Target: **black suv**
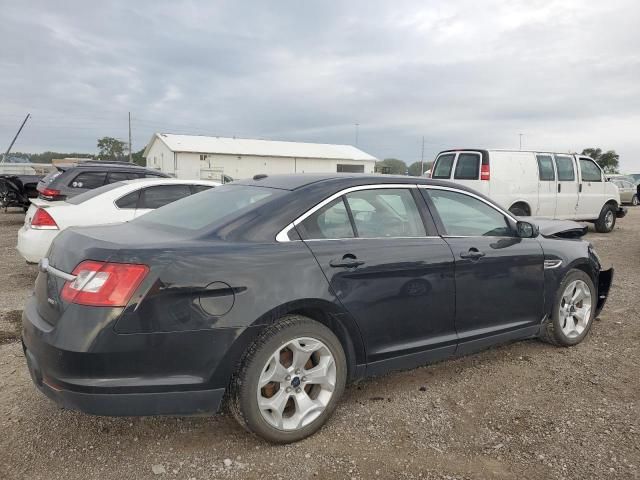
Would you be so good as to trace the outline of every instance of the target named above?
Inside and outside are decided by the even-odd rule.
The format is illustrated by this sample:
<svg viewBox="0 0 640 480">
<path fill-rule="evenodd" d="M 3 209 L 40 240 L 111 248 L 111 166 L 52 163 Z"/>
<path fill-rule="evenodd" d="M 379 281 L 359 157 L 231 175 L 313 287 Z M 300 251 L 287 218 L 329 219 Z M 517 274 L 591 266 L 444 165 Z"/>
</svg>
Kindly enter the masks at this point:
<svg viewBox="0 0 640 480">
<path fill-rule="evenodd" d="M 167 174 L 130 163 L 124 162 L 91 161 L 75 165 L 64 165 L 56 166 L 56 170 L 46 176 L 38 183 L 37 188 L 39 198 L 51 201 L 64 200 L 75 196 L 86 191 L 108 184 L 120 181 L 142 178 L 170 177 Z"/>
</svg>

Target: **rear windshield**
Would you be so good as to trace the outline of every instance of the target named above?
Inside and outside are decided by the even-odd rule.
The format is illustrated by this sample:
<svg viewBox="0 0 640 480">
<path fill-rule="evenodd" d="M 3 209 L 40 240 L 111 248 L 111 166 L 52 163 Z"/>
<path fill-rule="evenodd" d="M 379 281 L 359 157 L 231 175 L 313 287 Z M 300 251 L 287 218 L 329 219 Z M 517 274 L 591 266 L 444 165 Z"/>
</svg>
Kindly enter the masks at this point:
<svg viewBox="0 0 640 480">
<path fill-rule="evenodd" d="M 66 200 L 67 203 L 76 205 L 80 204 L 97 196 L 104 193 L 124 185 L 124 182 L 116 182 L 114 183 L 108 184 L 85 192 Z"/>
<path fill-rule="evenodd" d="M 182 199 L 146 214 L 135 221 L 141 223 L 159 225 L 195 231 L 214 226 L 221 221 L 231 219 L 247 212 L 286 193 L 282 190 L 261 187 L 227 184 Z"/>
<path fill-rule="evenodd" d="M 455 154 L 451 153 L 441 155 L 436 161 L 432 174 L 432 178 L 437 179 L 450 179 Z"/>
<path fill-rule="evenodd" d="M 44 177 L 43 177 L 41 181 L 45 184 L 49 184 L 49 183 L 60 175 L 64 170 L 55 169 L 49 173 Z"/>
</svg>

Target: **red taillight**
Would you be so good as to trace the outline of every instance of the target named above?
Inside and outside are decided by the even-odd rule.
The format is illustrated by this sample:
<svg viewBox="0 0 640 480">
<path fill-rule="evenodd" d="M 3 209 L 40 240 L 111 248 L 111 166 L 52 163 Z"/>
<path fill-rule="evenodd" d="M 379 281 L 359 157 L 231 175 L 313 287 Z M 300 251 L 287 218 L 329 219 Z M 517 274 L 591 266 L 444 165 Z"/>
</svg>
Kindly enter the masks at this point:
<svg viewBox="0 0 640 480">
<path fill-rule="evenodd" d="M 135 291 L 148 273 L 149 269 L 146 265 L 117 263 L 108 263 L 89 260 L 82 262 L 71 273 L 76 276 L 75 280 L 66 282 L 61 293 L 61 297 L 65 302 L 93 306 L 126 306 Z"/>
<path fill-rule="evenodd" d="M 42 196 L 54 198 L 61 195 L 59 194 L 61 194 L 60 190 L 49 188 L 43 188 L 42 190 L 38 190 L 41 194 Z"/>
<path fill-rule="evenodd" d="M 58 227 L 52 216 L 44 209 L 38 208 L 32 218 L 30 226 L 35 229 L 58 229 Z"/>
<path fill-rule="evenodd" d="M 482 166 L 481 164 L 480 179 L 483 180 L 490 180 L 490 166 L 487 164 L 483 164 Z"/>
</svg>

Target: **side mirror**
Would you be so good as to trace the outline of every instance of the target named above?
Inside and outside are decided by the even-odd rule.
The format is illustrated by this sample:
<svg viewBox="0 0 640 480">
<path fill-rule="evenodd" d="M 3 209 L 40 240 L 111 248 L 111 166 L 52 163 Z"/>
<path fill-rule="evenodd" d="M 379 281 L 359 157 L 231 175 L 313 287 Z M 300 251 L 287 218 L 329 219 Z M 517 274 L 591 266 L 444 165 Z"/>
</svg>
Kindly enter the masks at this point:
<svg viewBox="0 0 640 480">
<path fill-rule="evenodd" d="M 539 234 L 539 228 L 535 225 L 531 223 L 524 221 L 518 221 L 516 226 L 518 237 L 523 238 L 536 238 Z"/>
</svg>

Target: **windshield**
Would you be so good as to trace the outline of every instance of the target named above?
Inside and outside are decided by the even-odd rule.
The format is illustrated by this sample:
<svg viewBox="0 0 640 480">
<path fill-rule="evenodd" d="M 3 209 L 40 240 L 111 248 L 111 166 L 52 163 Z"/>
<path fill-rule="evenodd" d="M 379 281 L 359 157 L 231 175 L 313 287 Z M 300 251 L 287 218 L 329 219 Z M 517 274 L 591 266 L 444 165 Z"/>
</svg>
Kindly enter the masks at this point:
<svg viewBox="0 0 640 480">
<path fill-rule="evenodd" d="M 135 221 L 140 223 L 161 225 L 170 227 L 195 231 L 208 227 L 212 227 L 219 222 L 236 217 L 253 209 L 284 194 L 282 190 L 261 187 L 227 184 L 188 197 L 165 206 L 149 213 Z"/>
</svg>

